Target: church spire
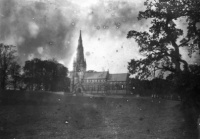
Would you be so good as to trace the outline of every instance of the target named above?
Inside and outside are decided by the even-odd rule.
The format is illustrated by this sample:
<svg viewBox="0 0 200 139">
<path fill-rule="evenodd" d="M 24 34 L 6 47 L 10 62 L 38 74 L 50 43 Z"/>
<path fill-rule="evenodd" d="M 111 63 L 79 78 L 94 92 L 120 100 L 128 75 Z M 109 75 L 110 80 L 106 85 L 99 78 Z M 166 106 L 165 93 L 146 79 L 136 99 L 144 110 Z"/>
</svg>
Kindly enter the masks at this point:
<svg viewBox="0 0 200 139">
<path fill-rule="evenodd" d="M 77 62 L 79 62 L 83 60 L 84 60 L 84 51 L 82 41 L 81 29 L 80 31 L 80 34 L 78 42 L 77 55 Z"/>
<path fill-rule="evenodd" d="M 77 72 L 79 69 L 83 69 L 84 72 L 86 69 L 86 62 L 84 56 L 84 50 L 82 42 L 82 36 L 81 31 L 80 29 L 80 34 L 78 42 L 77 54 L 76 58 L 77 68 L 78 69 Z"/>
<path fill-rule="evenodd" d="M 83 47 L 82 44 L 82 38 L 81 31 L 80 29 L 80 34 L 78 43 L 78 47 Z"/>
<path fill-rule="evenodd" d="M 79 40 L 82 40 L 81 29 L 80 32 Z"/>
</svg>

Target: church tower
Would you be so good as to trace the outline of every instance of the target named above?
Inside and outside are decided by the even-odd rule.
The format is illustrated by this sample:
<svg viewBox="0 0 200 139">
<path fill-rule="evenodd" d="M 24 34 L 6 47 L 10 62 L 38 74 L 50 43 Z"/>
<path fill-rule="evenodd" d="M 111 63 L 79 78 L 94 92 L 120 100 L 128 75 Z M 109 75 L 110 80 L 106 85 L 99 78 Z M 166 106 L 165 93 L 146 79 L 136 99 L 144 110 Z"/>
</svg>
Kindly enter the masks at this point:
<svg viewBox="0 0 200 139">
<path fill-rule="evenodd" d="M 75 83 L 80 82 L 82 82 L 83 77 L 85 72 L 86 72 L 86 61 L 84 57 L 84 51 L 81 32 L 80 30 L 80 35 L 79 37 L 77 50 L 76 59 L 74 61 L 73 65 L 73 69 L 75 77 L 74 79 Z"/>
</svg>

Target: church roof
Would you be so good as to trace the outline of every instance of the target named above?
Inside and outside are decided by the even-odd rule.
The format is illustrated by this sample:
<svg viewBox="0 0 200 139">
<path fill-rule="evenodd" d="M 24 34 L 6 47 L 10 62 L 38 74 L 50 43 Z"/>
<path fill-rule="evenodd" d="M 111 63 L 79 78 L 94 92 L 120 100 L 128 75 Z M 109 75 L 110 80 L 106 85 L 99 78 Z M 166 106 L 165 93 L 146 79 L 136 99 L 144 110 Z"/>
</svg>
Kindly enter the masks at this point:
<svg viewBox="0 0 200 139">
<path fill-rule="evenodd" d="M 85 72 L 84 77 L 84 79 L 106 79 L 108 74 L 108 72 Z M 121 73 L 117 74 L 109 74 L 108 81 L 127 81 L 127 80 L 129 76 L 129 74 L 127 73 Z M 68 75 L 69 78 L 72 78 L 73 74 L 73 73 L 71 70 Z"/>
<path fill-rule="evenodd" d="M 126 73 L 121 73 L 117 74 L 110 74 L 109 77 L 108 81 L 127 81 L 127 80 L 129 76 L 128 75 L 130 74 Z"/>
<path fill-rule="evenodd" d="M 86 72 L 84 76 L 84 79 L 106 79 L 108 73 L 106 72 Z"/>
</svg>

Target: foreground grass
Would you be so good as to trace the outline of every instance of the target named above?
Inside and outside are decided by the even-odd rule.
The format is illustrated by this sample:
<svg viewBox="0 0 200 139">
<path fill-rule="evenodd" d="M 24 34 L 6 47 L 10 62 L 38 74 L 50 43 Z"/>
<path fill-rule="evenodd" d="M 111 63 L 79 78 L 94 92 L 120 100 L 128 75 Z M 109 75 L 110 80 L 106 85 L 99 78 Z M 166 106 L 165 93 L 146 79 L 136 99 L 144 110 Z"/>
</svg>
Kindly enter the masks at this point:
<svg viewBox="0 0 200 139">
<path fill-rule="evenodd" d="M 158 138 L 161 139 L 192 139 L 196 137 L 192 129 L 186 128 L 185 120 L 179 109 L 179 102 L 175 101 L 162 100 L 154 99 L 156 100 L 137 98 L 126 98 L 84 97 L 77 96 L 77 97 L 58 95 L 48 96 L 48 100 L 40 96 L 37 101 L 18 103 L 14 103 L 0 104 L 0 138 L 14 138 L 25 139 L 29 138 L 42 139 L 46 138 L 69 139 L 152 139 Z"/>
</svg>

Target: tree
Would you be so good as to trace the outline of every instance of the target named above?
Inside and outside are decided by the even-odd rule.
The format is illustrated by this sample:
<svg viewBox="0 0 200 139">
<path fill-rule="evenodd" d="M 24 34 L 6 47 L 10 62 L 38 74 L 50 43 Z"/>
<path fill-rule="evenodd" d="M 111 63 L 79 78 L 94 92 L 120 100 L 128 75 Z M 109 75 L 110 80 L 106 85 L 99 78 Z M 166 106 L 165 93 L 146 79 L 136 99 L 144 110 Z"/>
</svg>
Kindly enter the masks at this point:
<svg viewBox="0 0 200 139">
<path fill-rule="evenodd" d="M 43 61 L 37 58 L 36 58 L 29 61 L 29 60 L 25 62 L 25 66 L 23 68 L 24 72 L 23 76 L 24 80 L 24 82 L 29 90 L 37 90 L 56 91 L 65 91 L 67 90 L 69 86 L 69 82 L 67 76 L 68 70 L 66 67 L 59 63 L 55 60 L 45 60 Z"/>
<path fill-rule="evenodd" d="M 41 78 L 37 79 L 39 78 L 36 78 L 40 76 L 36 74 L 39 74 L 38 71 L 39 70 L 38 67 L 35 66 L 39 65 L 36 63 L 39 63 L 40 59 L 36 59 L 38 58 L 34 59 L 29 61 L 29 60 L 25 62 L 25 66 L 23 68 L 24 73 L 23 76 L 24 83 L 27 85 L 25 86 L 31 90 L 35 90 L 35 88 L 37 88 L 39 84 Z"/>
<path fill-rule="evenodd" d="M 190 70 L 189 74 L 184 74 L 181 76 L 180 76 L 178 80 L 179 82 L 173 85 L 176 85 L 175 88 L 178 91 L 176 92 L 181 92 L 182 100 L 183 103 L 186 104 L 184 107 L 196 107 L 200 114 L 200 81 L 200 65 L 194 64 L 190 65 L 189 66 L 189 70 Z M 174 72 L 167 77 L 167 80 L 174 82 L 175 76 Z"/>
<path fill-rule="evenodd" d="M 138 60 L 132 59 L 128 67 L 129 71 L 133 74 L 137 74 L 137 77 L 142 78 L 147 78 L 154 75 L 155 71 L 160 70 L 158 71 L 164 72 L 168 71 L 174 73 L 178 76 L 182 73 L 186 73 L 189 72 L 189 68 L 188 64 L 182 57 L 180 53 L 180 48 L 184 48 L 188 50 L 189 57 L 200 48 L 200 28 L 197 27 L 200 21 L 200 10 L 199 8 L 200 4 L 199 0 L 188 1 L 190 0 L 168 0 L 160 1 L 156 0 L 152 1 L 150 0 L 146 0 L 145 5 L 147 10 L 143 11 L 140 11 L 138 18 L 139 20 L 144 19 L 151 19 L 151 26 L 148 31 L 140 32 L 133 30 L 128 32 L 127 38 L 134 38 L 138 44 L 140 49 L 139 51 L 145 58 Z M 185 36 L 182 29 L 178 28 L 176 24 L 178 19 L 185 18 L 187 23 L 187 32 Z"/>
<path fill-rule="evenodd" d="M 151 25 L 148 31 L 140 32 L 133 30 L 128 32 L 127 38 L 134 38 L 138 44 L 140 53 L 143 54 L 144 58 L 137 60 L 132 59 L 129 63 L 128 68 L 130 73 L 135 74 L 138 78 L 142 79 L 146 79 L 150 77 L 154 77 L 156 71 L 165 72 L 171 72 L 171 76 L 167 79 L 171 79 L 176 88 L 180 94 L 182 98 L 182 107 L 187 109 L 186 113 L 190 111 L 194 116 L 194 124 L 197 117 L 200 113 L 200 92 L 199 83 L 200 81 L 199 68 L 195 67 L 195 69 L 188 65 L 187 61 L 182 58 L 180 51 L 181 48 L 187 50 L 188 50 L 188 55 L 191 57 L 193 53 L 197 53 L 200 48 L 200 27 L 199 29 L 200 21 L 200 1 L 198 0 L 145 0 L 146 11 L 140 11 L 138 17 L 139 20 L 143 19 L 147 19 L 151 21 Z M 178 20 L 182 18 L 186 20 L 187 29 L 185 33 L 182 29 L 177 27 Z"/>
<path fill-rule="evenodd" d="M 9 71 L 11 67 L 13 62 L 15 62 L 16 54 L 16 47 L 11 45 L 6 45 L 2 43 L 0 43 L 0 89 L 5 90 L 8 82 L 8 79 Z"/>
<path fill-rule="evenodd" d="M 54 77 L 54 81 L 58 84 L 55 84 L 55 86 L 56 90 L 61 91 L 68 90 L 69 84 L 69 79 L 67 77 L 68 69 L 61 64 L 60 63 L 56 63 L 56 75 Z"/>
<path fill-rule="evenodd" d="M 11 83 L 13 86 L 15 91 L 17 88 L 19 88 L 21 81 L 21 76 L 20 71 L 21 73 L 21 67 L 17 62 L 13 62 L 11 65 L 9 73 L 11 78 Z"/>
</svg>

